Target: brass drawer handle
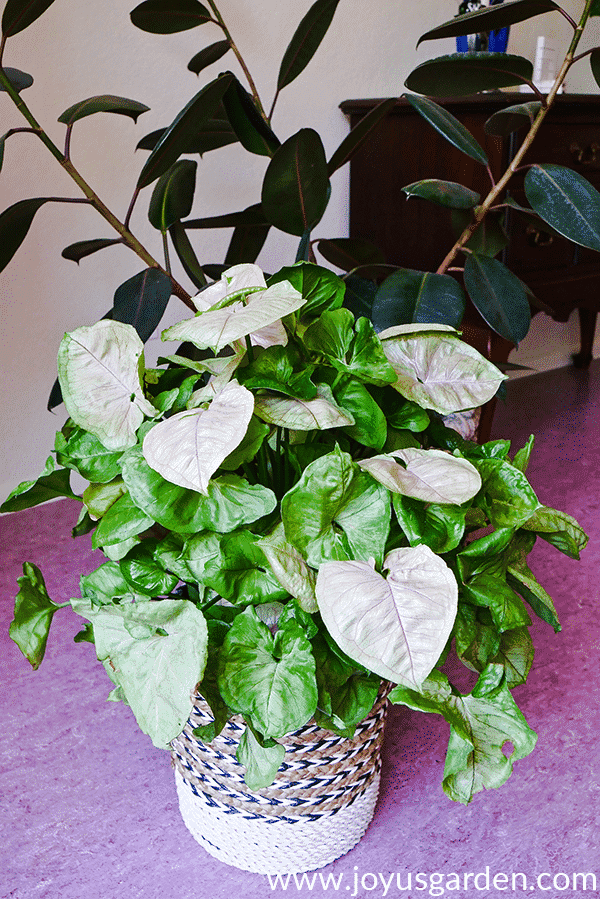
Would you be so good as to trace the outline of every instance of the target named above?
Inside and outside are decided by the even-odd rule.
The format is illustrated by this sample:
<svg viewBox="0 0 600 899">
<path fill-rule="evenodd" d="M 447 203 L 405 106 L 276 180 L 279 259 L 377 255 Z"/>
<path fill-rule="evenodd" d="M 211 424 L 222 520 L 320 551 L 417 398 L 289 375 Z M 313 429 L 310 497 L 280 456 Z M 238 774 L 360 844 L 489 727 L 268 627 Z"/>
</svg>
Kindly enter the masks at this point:
<svg viewBox="0 0 600 899">
<path fill-rule="evenodd" d="M 594 165 L 600 162 L 600 144 L 593 142 L 583 149 L 577 142 L 573 142 L 569 148 L 571 154 L 576 162 L 581 165 L 588 166 Z"/>
<path fill-rule="evenodd" d="M 526 229 L 527 242 L 530 246 L 541 247 L 546 247 L 551 245 L 554 240 L 554 236 L 548 232 L 537 228 L 534 224 L 529 224 Z"/>
</svg>

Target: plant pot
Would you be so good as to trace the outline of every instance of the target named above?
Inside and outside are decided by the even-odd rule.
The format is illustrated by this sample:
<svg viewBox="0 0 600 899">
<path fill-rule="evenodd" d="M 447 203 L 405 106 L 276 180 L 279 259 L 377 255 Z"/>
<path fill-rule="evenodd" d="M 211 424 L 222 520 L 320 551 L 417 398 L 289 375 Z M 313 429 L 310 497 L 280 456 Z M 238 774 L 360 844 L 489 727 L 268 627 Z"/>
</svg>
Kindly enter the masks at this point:
<svg viewBox="0 0 600 899">
<path fill-rule="evenodd" d="M 212 721 L 212 714 L 200 695 L 196 693 L 193 711 L 182 733 L 171 745 L 180 810 L 185 824 L 195 838 L 211 855 L 232 866 L 256 873 L 300 873 L 324 866 L 348 852 L 363 836 L 373 816 L 378 795 L 381 763 L 381 749 L 390 687 L 386 683 L 369 715 L 357 726 L 354 739 L 350 740 L 323 729 L 312 721 L 279 741 L 286 747 L 286 756 L 272 785 L 257 792 L 251 791 L 244 782 L 244 769 L 234 756 L 245 725 L 241 717 L 235 716 L 208 746 L 193 736 L 192 729 Z"/>
</svg>

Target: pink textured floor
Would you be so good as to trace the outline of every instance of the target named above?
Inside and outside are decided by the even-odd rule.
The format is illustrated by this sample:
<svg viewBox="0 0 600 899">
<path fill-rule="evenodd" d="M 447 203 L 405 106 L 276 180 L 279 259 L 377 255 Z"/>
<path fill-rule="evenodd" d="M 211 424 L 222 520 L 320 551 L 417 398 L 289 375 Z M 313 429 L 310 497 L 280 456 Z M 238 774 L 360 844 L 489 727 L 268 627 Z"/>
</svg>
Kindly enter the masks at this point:
<svg viewBox="0 0 600 899">
<path fill-rule="evenodd" d="M 318 896 L 337 892 L 350 897 L 501 896 L 540 890 L 548 897 L 582 895 L 582 877 L 573 885 L 574 873 L 594 873 L 600 891 L 600 748 L 600 673 L 599 669 L 600 517 L 600 363 L 594 363 L 589 373 L 566 369 L 511 383 L 507 404 L 497 412 L 494 434 L 514 438 L 516 450 L 532 430 L 539 436 L 529 474 L 540 500 L 574 514 L 590 533 L 590 543 L 580 563 L 573 562 L 544 544 L 535 547 L 533 569 L 555 598 L 564 628 L 559 635 L 540 622 L 535 625 L 536 661 L 528 683 L 515 694 L 539 740 L 535 753 L 515 765 L 513 776 L 502 789 L 479 794 L 468 808 L 451 803 L 440 789 L 448 727 L 442 719 L 393 708 L 386 735 L 382 793 L 373 822 L 361 843 L 346 856 L 302 884 L 270 885 L 266 877 L 239 872 L 212 859 L 194 842 L 179 817 L 169 758 L 140 733 L 127 707 L 105 701 L 110 685 L 90 645 L 71 642 L 79 626 L 69 608 L 56 615 L 47 656 L 39 671 L 33 673 L 7 635 L 20 562 L 31 559 L 43 568 L 51 596 L 57 603 L 78 594 L 78 575 L 97 566 L 87 538 L 72 541 L 65 526 L 76 516 L 75 504 L 63 502 L 0 518 L 1 577 L 0 670 L 1 674 L 0 787 L 3 807 L 0 819 L 0 899 L 204 899 L 309 893 Z M 586 895 L 598 895 L 588 877 Z"/>
</svg>

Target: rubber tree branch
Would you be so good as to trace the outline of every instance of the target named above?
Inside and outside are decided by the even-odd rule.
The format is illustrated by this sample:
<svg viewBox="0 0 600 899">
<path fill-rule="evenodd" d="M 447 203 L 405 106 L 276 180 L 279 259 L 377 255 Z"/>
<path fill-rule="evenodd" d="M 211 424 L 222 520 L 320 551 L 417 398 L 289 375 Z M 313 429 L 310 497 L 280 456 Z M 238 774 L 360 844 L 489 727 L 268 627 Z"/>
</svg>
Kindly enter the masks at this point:
<svg viewBox="0 0 600 899">
<path fill-rule="evenodd" d="M 445 273 L 479 227 L 498 198 L 503 192 L 511 178 L 519 167 L 535 138 L 551 108 L 562 84 L 570 68 L 575 60 L 575 52 L 590 14 L 592 5 L 596 0 L 587 0 L 580 21 L 576 26 L 574 34 L 560 70 L 546 99 L 545 105 L 541 108 L 526 137 L 504 174 L 490 192 L 474 214 L 474 221 L 465 229 L 444 259 L 437 270 L 438 275 Z"/>
</svg>

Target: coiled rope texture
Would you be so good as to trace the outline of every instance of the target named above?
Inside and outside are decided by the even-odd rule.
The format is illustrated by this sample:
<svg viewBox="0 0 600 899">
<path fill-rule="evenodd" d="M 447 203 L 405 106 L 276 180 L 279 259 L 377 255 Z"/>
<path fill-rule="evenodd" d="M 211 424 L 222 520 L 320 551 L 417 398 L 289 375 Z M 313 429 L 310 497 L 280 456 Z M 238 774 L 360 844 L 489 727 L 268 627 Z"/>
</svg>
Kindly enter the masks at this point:
<svg viewBox="0 0 600 899">
<path fill-rule="evenodd" d="M 193 711 L 181 735 L 171 743 L 180 809 L 184 822 L 196 840 L 213 856 L 230 865 L 256 873 L 298 873 L 322 867 L 349 851 L 361 838 L 373 816 L 379 788 L 382 744 L 389 688 L 386 683 L 369 715 L 358 726 L 353 740 L 336 735 L 311 722 L 280 740 L 287 750 L 273 784 L 257 792 L 250 791 L 244 782 L 244 769 L 234 756 L 245 726 L 241 717 L 235 716 L 209 745 L 193 737 L 192 729 L 212 722 L 211 711 L 200 695 L 196 693 Z"/>
</svg>

